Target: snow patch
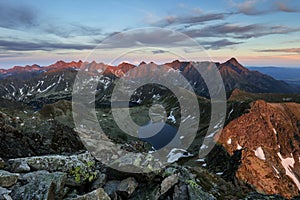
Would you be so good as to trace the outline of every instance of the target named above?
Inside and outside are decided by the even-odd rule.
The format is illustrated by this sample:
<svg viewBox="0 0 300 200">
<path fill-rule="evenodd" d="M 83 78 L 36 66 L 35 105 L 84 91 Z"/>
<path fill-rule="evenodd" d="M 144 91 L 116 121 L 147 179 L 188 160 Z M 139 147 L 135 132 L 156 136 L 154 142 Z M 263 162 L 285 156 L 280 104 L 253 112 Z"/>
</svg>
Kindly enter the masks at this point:
<svg viewBox="0 0 300 200">
<path fill-rule="evenodd" d="M 300 183 L 298 179 L 296 177 L 293 171 L 292 170 L 293 166 L 294 168 L 295 161 L 292 154 L 291 153 L 291 157 L 283 158 L 281 154 L 280 153 L 279 151 L 277 154 L 281 160 L 281 163 L 284 168 L 285 168 L 286 174 L 287 175 L 291 178 L 298 188 L 300 191 Z"/>
<path fill-rule="evenodd" d="M 176 120 L 173 114 L 173 111 L 171 111 L 170 114 L 167 119 L 170 120 L 172 121 L 170 122 L 176 123 Z"/>
<path fill-rule="evenodd" d="M 227 144 L 229 144 L 230 145 L 232 141 L 230 137 L 227 142 Z"/>
<path fill-rule="evenodd" d="M 205 158 L 200 158 L 194 161 L 201 162 L 205 162 Z"/>
<path fill-rule="evenodd" d="M 200 148 L 200 150 L 205 149 L 209 148 L 208 147 L 207 145 L 203 144 L 202 145 Z"/>
<path fill-rule="evenodd" d="M 238 143 L 237 146 L 237 150 L 241 150 L 242 149 L 242 145 L 241 147 Z"/>
<path fill-rule="evenodd" d="M 255 152 L 255 156 L 262 160 L 265 160 L 266 159 L 265 156 L 264 152 L 262 148 L 263 147 L 259 147 L 253 152 Z"/>
<path fill-rule="evenodd" d="M 172 163 L 178 161 L 180 158 L 185 157 L 189 157 L 194 155 L 187 152 L 188 151 L 181 149 L 175 148 L 171 150 L 167 156 L 168 159 L 167 160 L 168 163 Z"/>
<path fill-rule="evenodd" d="M 273 132 L 277 135 L 277 130 L 276 132 L 275 128 L 273 128 Z"/>
</svg>

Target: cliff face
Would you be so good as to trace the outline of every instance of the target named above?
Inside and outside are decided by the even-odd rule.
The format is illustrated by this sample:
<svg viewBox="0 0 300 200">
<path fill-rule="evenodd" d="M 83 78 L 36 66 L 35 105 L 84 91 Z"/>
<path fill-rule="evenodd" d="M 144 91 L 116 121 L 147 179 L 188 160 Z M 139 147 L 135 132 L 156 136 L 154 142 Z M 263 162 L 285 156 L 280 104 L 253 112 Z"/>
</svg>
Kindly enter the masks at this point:
<svg viewBox="0 0 300 200">
<path fill-rule="evenodd" d="M 268 103 L 260 100 L 253 103 L 248 113 L 245 114 L 229 123 L 224 129 L 219 139 L 220 142 L 231 155 L 236 151 L 242 151 L 241 163 L 236 173 L 238 179 L 251 185 L 259 192 L 270 194 L 279 194 L 289 198 L 299 195 L 300 183 L 300 165 L 299 161 L 300 151 L 300 104 L 294 103 Z"/>
</svg>

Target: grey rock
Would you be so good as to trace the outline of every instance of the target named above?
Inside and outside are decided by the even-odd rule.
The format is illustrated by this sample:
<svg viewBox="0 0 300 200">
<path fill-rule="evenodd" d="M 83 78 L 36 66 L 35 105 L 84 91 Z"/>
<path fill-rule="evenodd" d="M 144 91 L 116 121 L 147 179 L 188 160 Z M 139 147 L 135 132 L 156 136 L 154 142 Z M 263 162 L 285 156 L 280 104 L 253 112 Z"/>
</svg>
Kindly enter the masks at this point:
<svg viewBox="0 0 300 200">
<path fill-rule="evenodd" d="M 138 182 L 132 177 L 131 177 L 129 178 L 128 178 L 124 180 L 123 179 L 119 185 L 118 185 L 117 189 L 117 193 L 121 196 L 125 198 L 127 198 L 131 196 L 131 195 L 135 190 L 138 186 Z"/>
<path fill-rule="evenodd" d="M 73 186 L 80 186 L 92 176 L 92 180 L 96 175 L 92 170 L 93 165 L 94 167 L 95 162 L 93 158 L 90 153 L 86 152 L 81 154 L 68 156 L 58 155 L 54 155 L 38 156 L 22 158 L 14 159 L 10 159 L 9 162 L 12 167 L 15 171 L 19 171 L 26 172 L 31 169 L 36 170 L 45 170 L 50 172 L 54 172 L 58 171 L 67 173 L 68 175 L 67 184 Z"/>
<path fill-rule="evenodd" d="M 285 198 L 281 196 L 277 195 L 265 195 L 254 192 L 252 192 L 248 194 L 247 195 L 245 198 L 245 200 L 285 200 Z M 295 200 L 297 199 L 299 198 L 295 198 Z"/>
<path fill-rule="evenodd" d="M 156 184 L 145 184 L 147 185 L 139 186 L 139 188 L 133 193 L 132 197 L 128 198 L 131 200 L 158 200 L 160 197 L 160 185 Z"/>
<path fill-rule="evenodd" d="M 97 177 L 94 181 L 92 185 L 92 189 L 96 189 L 104 186 L 105 183 L 107 178 L 106 174 L 102 173 L 98 173 L 98 176 Z"/>
<path fill-rule="evenodd" d="M 188 198 L 188 194 L 187 185 L 185 184 L 181 183 L 177 185 L 175 185 L 174 190 L 173 196 L 173 200 L 188 200 L 189 196 Z"/>
<path fill-rule="evenodd" d="M 50 173 L 46 171 L 39 171 L 35 172 L 29 173 L 21 177 L 21 180 L 28 183 L 27 184 L 20 186 L 15 186 L 11 189 L 13 190 L 11 195 L 13 199 L 44 199 L 48 200 L 53 199 L 62 199 L 63 196 L 64 186 L 66 182 L 66 173 L 58 172 Z"/>
<path fill-rule="evenodd" d="M 68 198 L 65 200 L 109 200 L 111 199 L 108 195 L 103 189 L 104 188 L 100 188 L 84 195 L 75 197 L 73 198 Z"/>
<path fill-rule="evenodd" d="M 116 192 L 118 187 L 120 183 L 120 181 L 116 180 L 111 180 L 113 181 L 109 181 L 105 184 L 104 189 L 107 194 L 113 199 L 115 199 L 117 196 Z"/>
<path fill-rule="evenodd" d="M 128 172 L 132 172 L 133 171 L 137 173 L 147 173 L 160 170 L 163 166 L 163 165 L 160 161 L 156 160 L 154 156 L 150 154 L 146 155 L 148 156 L 144 156 L 144 154 L 140 153 L 134 153 L 128 152 L 128 154 L 126 154 L 121 157 L 113 162 L 111 165 L 113 168 L 118 169 L 122 171 Z"/>
<path fill-rule="evenodd" d="M 0 187 L 0 200 L 8 200 L 12 198 L 8 195 L 11 193 L 11 192 L 12 191 L 5 188 Z"/>
<path fill-rule="evenodd" d="M 12 159 L 8 160 L 8 163 L 10 167 L 11 171 L 19 173 L 30 172 L 31 169 L 30 168 L 26 161 L 27 160 L 25 160 L 21 158 L 16 158 L 18 159 Z"/>
<path fill-rule="evenodd" d="M 19 177 L 19 174 L 15 173 L 11 173 L 7 171 L 1 170 L 0 171 L 0 186 L 3 187 L 9 187 L 15 184 L 17 181 Z"/>
<path fill-rule="evenodd" d="M 178 177 L 175 173 L 174 175 L 172 175 L 164 179 L 161 184 L 161 195 L 165 194 L 168 191 L 178 182 Z"/>
<path fill-rule="evenodd" d="M 189 199 L 196 200 L 216 200 L 216 198 L 211 194 L 207 193 L 202 190 L 200 186 L 192 185 L 188 185 L 188 189 Z"/>
</svg>

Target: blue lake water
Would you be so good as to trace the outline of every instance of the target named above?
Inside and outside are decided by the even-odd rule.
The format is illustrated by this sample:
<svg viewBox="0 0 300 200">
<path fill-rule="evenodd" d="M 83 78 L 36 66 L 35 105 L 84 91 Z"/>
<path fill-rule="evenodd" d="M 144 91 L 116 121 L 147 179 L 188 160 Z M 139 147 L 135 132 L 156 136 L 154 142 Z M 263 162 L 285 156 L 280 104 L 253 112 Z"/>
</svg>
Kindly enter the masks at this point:
<svg viewBox="0 0 300 200">
<path fill-rule="evenodd" d="M 140 139 L 147 142 L 151 144 L 155 150 L 158 150 L 166 146 L 175 137 L 177 132 L 177 128 L 163 122 L 156 122 L 154 123 L 151 121 L 147 124 L 143 126 L 138 130 L 138 134 Z M 158 133 L 156 134 L 153 133 Z"/>
</svg>

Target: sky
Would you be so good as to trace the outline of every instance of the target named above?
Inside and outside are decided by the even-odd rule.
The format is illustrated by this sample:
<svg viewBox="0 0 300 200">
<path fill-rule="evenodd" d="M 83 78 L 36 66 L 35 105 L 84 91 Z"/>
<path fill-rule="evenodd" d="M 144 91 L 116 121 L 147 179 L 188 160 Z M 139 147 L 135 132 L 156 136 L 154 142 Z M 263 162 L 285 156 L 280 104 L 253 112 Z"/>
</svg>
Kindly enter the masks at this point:
<svg viewBox="0 0 300 200">
<path fill-rule="evenodd" d="M 114 0 L 108 1 L 92 0 L 88 1 L 80 0 L 55 0 L 49 1 L 27 0 L 12 0 L 8 1 L 0 0 L 0 68 L 9 68 L 17 65 L 38 64 L 42 66 L 52 64 L 59 60 L 69 61 L 86 60 L 94 59 L 99 62 L 109 62 L 113 60 L 137 63 L 143 60 L 164 62 L 175 58 L 170 55 L 180 48 L 187 54 L 192 55 L 193 50 L 188 44 L 187 40 L 196 42 L 202 48 L 203 52 L 198 52 L 189 57 L 196 60 L 206 58 L 215 61 L 223 62 L 233 57 L 237 58 L 244 66 L 271 66 L 300 67 L 300 0 L 249 0 L 245 1 L 233 0 L 213 0 L 209 1 L 199 0 L 168 0 L 160 1 L 132 0 L 128 1 Z M 146 46 L 155 48 L 148 51 L 139 51 Z M 122 57 L 123 52 L 130 54 Z M 135 52 L 129 52 L 134 49 L 139 49 Z M 109 44 L 103 45 L 106 40 Z M 97 46 L 97 53 L 94 52 Z M 205 56 L 200 56 L 205 52 Z"/>
</svg>

